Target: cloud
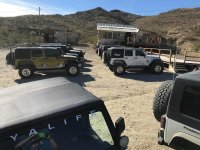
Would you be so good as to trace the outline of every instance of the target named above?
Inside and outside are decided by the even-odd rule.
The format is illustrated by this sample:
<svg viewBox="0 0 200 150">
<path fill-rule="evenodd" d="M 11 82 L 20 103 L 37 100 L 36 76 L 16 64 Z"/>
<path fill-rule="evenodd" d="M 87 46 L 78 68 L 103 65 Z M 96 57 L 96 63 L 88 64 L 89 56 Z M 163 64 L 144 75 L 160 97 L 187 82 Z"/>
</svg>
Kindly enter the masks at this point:
<svg viewBox="0 0 200 150">
<path fill-rule="evenodd" d="M 70 14 L 76 12 L 72 10 L 70 11 L 66 11 L 57 7 L 40 3 L 39 5 L 33 3 L 22 0 L 14 1 L 16 0 L 1 0 L 0 5 L 0 16 L 5 17 L 15 16 L 26 15 L 31 15 L 29 14 L 37 15 L 39 13 L 38 10 L 39 6 L 41 7 L 41 14 Z"/>
<path fill-rule="evenodd" d="M 38 14 L 38 11 L 35 9 L 31 8 L 31 9 L 27 7 L 22 6 L 14 4 L 7 3 L 3 2 L 0 2 L 0 16 L 7 17 L 12 16 L 16 16 L 30 14 Z"/>
</svg>

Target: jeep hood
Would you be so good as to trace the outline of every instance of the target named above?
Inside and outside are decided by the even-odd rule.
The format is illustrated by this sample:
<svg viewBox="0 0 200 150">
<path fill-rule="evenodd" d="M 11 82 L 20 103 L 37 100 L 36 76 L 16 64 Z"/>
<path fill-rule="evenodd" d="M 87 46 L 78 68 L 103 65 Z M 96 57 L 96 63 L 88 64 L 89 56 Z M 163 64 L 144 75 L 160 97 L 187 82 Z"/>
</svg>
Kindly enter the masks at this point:
<svg viewBox="0 0 200 150">
<path fill-rule="evenodd" d="M 62 55 L 61 57 L 66 58 L 72 58 L 77 59 L 77 56 L 72 55 L 70 54 L 71 55 L 67 54 L 66 55 Z"/>
<path fill-rule="evenodd" d="M 82 50 L 72 49 L 74 50 L 70 50 L 70 52 L 82 53 Z"/>
<path fill-rule="evenodd" d="M 159 56 L 155 55 L 147 55 L 148 58 L 153 59 L 160 59 Z"/>
</svg>

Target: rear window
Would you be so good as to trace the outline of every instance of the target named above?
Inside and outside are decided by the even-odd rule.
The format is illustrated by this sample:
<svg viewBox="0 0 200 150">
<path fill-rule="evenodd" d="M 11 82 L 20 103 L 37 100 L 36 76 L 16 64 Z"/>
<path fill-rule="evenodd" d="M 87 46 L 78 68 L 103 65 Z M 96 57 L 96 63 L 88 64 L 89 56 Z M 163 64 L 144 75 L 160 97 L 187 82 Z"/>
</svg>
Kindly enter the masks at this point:
<svg viewBox="0 0 200 150">
<path fill-rule="evenodd" d="M 30 59 L 31 57 L 31 50 L 29 49 L 16 49 L 15 52 L 15 59 Z"/>
<path fill-rule="evenodd" d="M 124 56 L 124 49 L 114 49 L 113 48 L 111 57 L 114 58 L 123 58 Z"/>
<path fill-rule="evenodd" d="M 182 100 L 180 112 L 183 114 L 196 119 L 200 120 L 200 88 L 198 87 L 187 86 L 184 90 L 184 94 Z"/>
<path fill-rule="evenodd" d="M 67 150 L 65 149 L 74 150 L 105 150 L 113 148 L 114 143 L 111 136 L 108 128 L 102 113 L 98 111 L 99 112 L 93 111 L 83 114 L 75 115 L 69 118 L 67 117 L 63 117 L 54 121 L 50 120 L 42 122 L 36 125 L 29 125 L 28 127 L 13 131 L 0 139 L 0 150 L 13 150 L 17 147 L 24 150 L 29 150 L 35 147 L 36 150 L 50 150 L 54 146 L 59 147 L 59 150 Z M 32 142 L 35 138 L 32 137 L 37 135 L 38 141 Z"/>
</svg>

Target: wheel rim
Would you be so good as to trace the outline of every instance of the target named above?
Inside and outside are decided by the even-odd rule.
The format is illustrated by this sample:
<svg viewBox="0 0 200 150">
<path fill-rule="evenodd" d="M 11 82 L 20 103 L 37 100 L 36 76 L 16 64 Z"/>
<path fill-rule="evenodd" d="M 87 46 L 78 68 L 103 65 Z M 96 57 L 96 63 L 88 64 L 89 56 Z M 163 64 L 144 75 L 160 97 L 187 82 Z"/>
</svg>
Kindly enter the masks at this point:
<svg viewBox="0 0 200 150">
<path fill-rule="evenodd" d="M 122 66 L 118 66 L 116 70 L 117 70 L 117 73 L 122 73 L 124 70 Z"/>
<path fill-rule="evenodd" d="M 77 73 L 77 68 L 75 67 L 71 67 L 69 70 L 70 74 L 74 74 L 73 75 Z"/>
<path fill-rule="evenodd" d="M 156 66 L 155 67 L 155 71 L 157 72 L 161 72 L 162 68 L 162 67 L 158 65 Z"/>
<path fill-rule="evenodd" d="M 22 75 L 27 77 L 30 76 L 31 72 L 30 69 L 23 69 L 22 71 Z"/>
</svg>

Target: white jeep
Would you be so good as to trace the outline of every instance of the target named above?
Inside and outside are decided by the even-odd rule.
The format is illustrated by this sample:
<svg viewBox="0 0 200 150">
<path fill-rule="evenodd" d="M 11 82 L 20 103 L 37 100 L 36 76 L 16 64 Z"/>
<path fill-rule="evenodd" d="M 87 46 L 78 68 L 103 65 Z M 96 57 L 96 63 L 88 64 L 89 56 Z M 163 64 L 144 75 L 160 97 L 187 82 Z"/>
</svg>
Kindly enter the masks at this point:
<svg viewBox="0 0 200 150">
<path fill-rule="evenodd" d="M 112 47 L 107 50 L 107 54 L 106 61 L 105 61 L 109 67 L 111 71 L 113 71 L 115 75 L 121 75 L 125 73 L 126 69 L 133 68 L 139 68 L 148 69 L 152 71 L 153 73 L 158 74 L 162 73 L 164 68 L 162 60 L 157 56 L 151 55 L 146 54 L 143 49 L 139 48 L 120 47 Z"/>
<path fill-rule="evenodd" d="M 191 150 L 200 150 L 200 71 L 195 71 L 197 72 L 192 72 L 181 75 L 178 76 L 175 81 L 166 81 L 162 83 L 154 97 L 153 108 L 154 115 L 157 120 L 160 121 L 160 128 L 158 134 L 158 144 L 169 146 L 176 149 Z"/>
</svg>

